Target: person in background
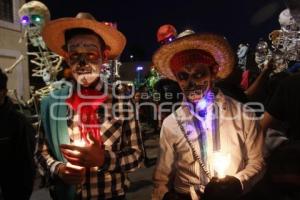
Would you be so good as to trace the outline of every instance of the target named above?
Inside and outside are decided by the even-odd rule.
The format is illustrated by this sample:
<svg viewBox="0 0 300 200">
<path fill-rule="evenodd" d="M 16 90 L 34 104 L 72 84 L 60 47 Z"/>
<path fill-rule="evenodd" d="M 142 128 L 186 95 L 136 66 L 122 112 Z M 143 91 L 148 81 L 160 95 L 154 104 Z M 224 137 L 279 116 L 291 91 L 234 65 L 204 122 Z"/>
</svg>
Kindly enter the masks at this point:
<svg viewBox="0 0 300 200">
<path fill-rule="evenodd" d="M 1 162 L 0 167 L 0 186 L 4 200 L 11 200 L 18 199 L 27 200 L 30 198 L 33 188 L 35 173 L 34 157 L 35 137 L 35 131 L 24 115 L 15 110 L 11 101 L 7 96 L 7 76 L 0 69 L 0 129 L 1 127 L 0 136 L 0 158 Z"/>
</svg>

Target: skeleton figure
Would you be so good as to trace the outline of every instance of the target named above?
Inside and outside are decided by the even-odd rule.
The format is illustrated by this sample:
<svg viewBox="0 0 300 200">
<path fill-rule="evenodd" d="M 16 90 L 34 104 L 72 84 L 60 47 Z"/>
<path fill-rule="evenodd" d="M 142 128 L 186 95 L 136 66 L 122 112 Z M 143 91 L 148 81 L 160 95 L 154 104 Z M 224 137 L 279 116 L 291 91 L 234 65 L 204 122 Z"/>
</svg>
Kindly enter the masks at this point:
<svg viewBox="0 0 300 200">
<path fill-rule="evenodd" d="M 41 47 L 42 49 L 46 49 L 45 43 L 44 42 L 41 36 L 41 31 L 46 22 L 50 21 L 50 13 L 47 7 L 42 3 L 38 1 L 31 1 L 27 3 L 26 3 L 20 8 L 19 13 L 20 21 L 24 30 L 25 30 L 23 39 L 27 37 L 30 41 L 33 46 L 36 47 Z"/>
<path fill-rule="evenodd" d="M 243 70 L 247 69 L 246 68 L 247 58 L 247 54 L 249 49 L 249 45 L 247 44 L 240 44 L 237 51 L 238 61 L 238 66 Z"/>
<path fill-rule="evenodd" d="M 115 60 L 111 60 L 108 62 L 103 64 L 101 70 L 101 78 L 109 83 L 113 83 L 114 82 L 120 78 L 119 70 L 122 63 L 116 59 Z"/>
<path fill-rule="evenodd" d="M 270 50 L 267 42 L 263 40 L 260 40 L 256 47 L 255 57 L 255 61 L 260 69 L 262 69 L 265 62 L 268 62 L 270 59 L 272 54 Z"/>
<path fill-rule="evenodd" d="M 288 63 L 283 52 L 279 51 L 275 51 L 275 53 L 274 51 L 272 57 L 274 68 L 273 72 L 276 73 L 282 72 L 283 71 L 287 69 L 288 65 Z"/>
<path fill-rule="evenodd" d="M 43 40 L 41 35 L 41 31 L 43 27 L 50 19 L 50 13 L 47 7 L 42 3 L 38 1 L 31 1 L 26 3 L 20 8 L 19 13 L 20 21 L 24 30 L 24 36 L 20 40 L 21 42 L 24 38 L 28 38 L 30 44 L 38 50 L 35 52 L 27 52 L 27 55 L 34 57 L 29 61 L 36 66 L 32 71 L 32 77 L 41 77 L 45 81 L 46 87 L 40 89 L 40 91 L 34 91 L 38 94 L 40 94 L 43 96 L 47 95 L 54 88 L 50 85 L 56 81 L 56 76 L 58 72 L 62 70 L 61 65 L 63 58 L 49 51 L 46 46 Z"/>
<path fill-rule="evenodd" d="M 281 27 L 281 29 L 272 31 L 269 35 L 269 39 L 271 40 L 273 46 L 273 50 L 276 51 L 281 51 L 284 55 L 285 59 L 289 60 L 290 61 L 295 61 L 300 60 L 300 53 L 299 49 L 300 45 L 300 26 L 296 21 L 292 15 L 290 9 L 286 9 L 281 12 L 279 16 L 279 20 L 278 20 Z M 295 9 L 293 14 L 297 13 Z"/>
</svg>

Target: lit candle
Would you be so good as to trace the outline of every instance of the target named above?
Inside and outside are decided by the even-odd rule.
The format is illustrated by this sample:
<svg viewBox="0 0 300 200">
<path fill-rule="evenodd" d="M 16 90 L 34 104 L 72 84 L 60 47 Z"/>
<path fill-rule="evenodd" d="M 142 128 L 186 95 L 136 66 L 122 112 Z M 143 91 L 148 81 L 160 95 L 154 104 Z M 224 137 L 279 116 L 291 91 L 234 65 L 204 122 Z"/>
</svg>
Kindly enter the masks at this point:
<svg viewBox="0 0 300 200">
<path fill-rule="evenodd" d="M 226 175 L 225 173 L 228 168 L 230 164 L 230 160 L 231 158 L 229 153 L 226 153 L 217 151 L 213 153 L 213 167 L 214 169 L 217 173 L 217 177 L 220 178 L 220 179 L 225 177 Z"/>
<path fill-rule="evenodd" d="M 85 146 L 85 141 L 82 139 L 78 139 L 74 140 L 73 144 L 76 146 L 83 147 Z"/>
</svg>

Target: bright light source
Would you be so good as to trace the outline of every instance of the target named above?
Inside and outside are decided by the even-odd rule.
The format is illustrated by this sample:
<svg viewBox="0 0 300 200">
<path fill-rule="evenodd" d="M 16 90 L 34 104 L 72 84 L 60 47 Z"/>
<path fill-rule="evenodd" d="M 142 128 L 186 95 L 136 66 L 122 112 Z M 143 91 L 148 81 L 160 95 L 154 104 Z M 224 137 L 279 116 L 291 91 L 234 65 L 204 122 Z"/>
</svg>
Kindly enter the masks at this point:
<svg viewBox="0 0 300 200">
<path fill-rule="evenodd" d="M 84 147 L 85 145 L 85 141 L 81 139 L 82 140 L 75 140 L 74 143 L 75 146 Z"/>
<path fill-rule="evenodd" d="M 35 19 L 36 22 L 40 22 L 41 20 L 42 19 L 38 17 L 36 18 Z"/>
<path fill-rule="evenodd" d="M 130 58 L 133 59 L 135 57 L 132 55 L 130 55 Z"/>
<path fill-rule="evenodd" d="M 21 19 L 21 24 L 24 25 L 25 25 L 29 24 L 29 20 L 30 21 L 28 16 L 23 16 Z"/>
<path fill-rule="evenodd" d="M 217 151 L 213 153 L 213 167 L 216 172 L 217 172 L 218 178 L 223 178 L 227 175 L 225 173 L 228 168 L 229 167 L 231 158 L 229 153 L 226 153 Z"/>
<path fill-rule="evenodd" d="M 37 22 L 41 22 L 42 19 L 41 16 L 37 15 L 32 15 L 31 19 L 33 20 L 31 21 Z"/>
<path fill-rule="evenodd" d="M 137 66 L 136 69 L 136 71 L 142 71 L 143 70 L 143 66 Z"/>
<path fill-rule="evenodd" d="M 205 98 L 201 98 L 203 99 L 199 100 L 196 106 L 196 109 L 200 111 L 205 109 L 207 106 L 207 102 Z"/>
</svg>

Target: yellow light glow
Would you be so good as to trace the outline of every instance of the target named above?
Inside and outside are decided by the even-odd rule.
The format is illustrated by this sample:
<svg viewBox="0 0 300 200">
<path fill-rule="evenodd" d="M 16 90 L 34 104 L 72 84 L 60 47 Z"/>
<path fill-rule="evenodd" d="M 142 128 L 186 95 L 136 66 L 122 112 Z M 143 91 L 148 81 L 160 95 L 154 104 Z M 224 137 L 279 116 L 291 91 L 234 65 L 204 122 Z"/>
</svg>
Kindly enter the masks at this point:
<svg viewBox="0 0 300 200">
<path fill-rule="evenodd" d="M 228 168 L 229 167 L 231 158 L 229 153 L 220 152 L 218 151 L 213 153 L 213 165 L 214 169 L 218 174 L 218 178 L 223 178 L 227 175 L 225 173 Z"/>
<path fill-rule="evenodd" d="M 79 140 L 74 140 L 74 143 L 72 143 L 76 146 L 83 147 L 85 146 L 85 141 L 81 139 Z"/>
</svg>

